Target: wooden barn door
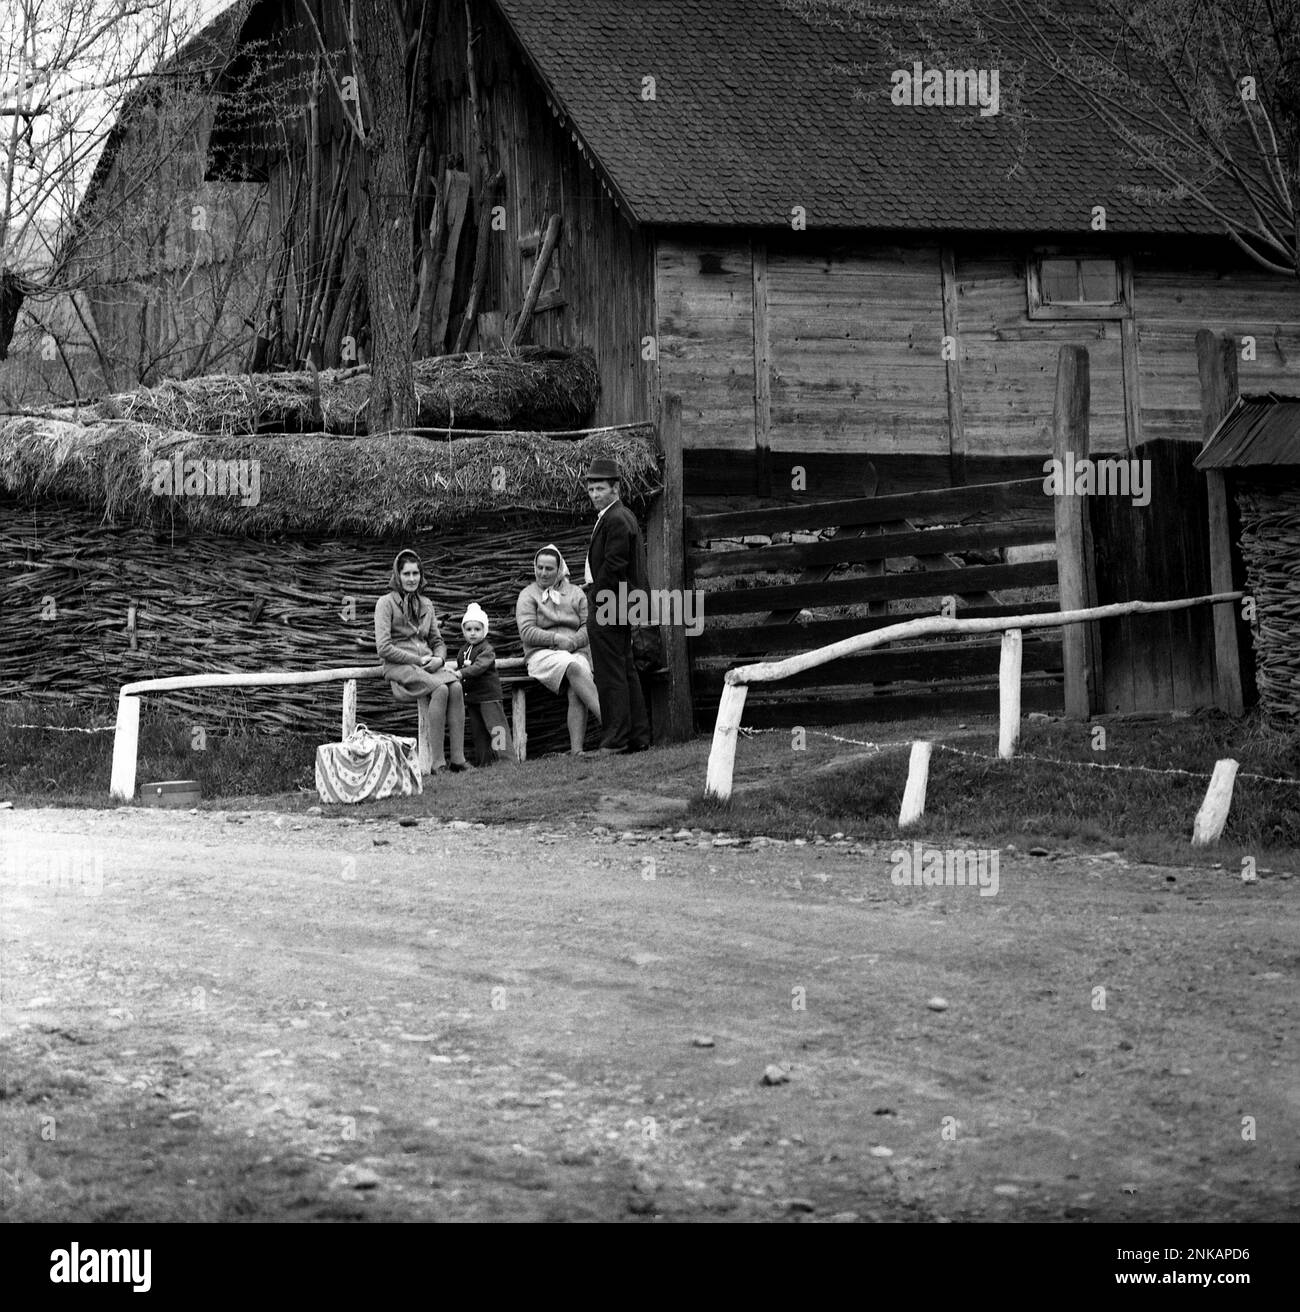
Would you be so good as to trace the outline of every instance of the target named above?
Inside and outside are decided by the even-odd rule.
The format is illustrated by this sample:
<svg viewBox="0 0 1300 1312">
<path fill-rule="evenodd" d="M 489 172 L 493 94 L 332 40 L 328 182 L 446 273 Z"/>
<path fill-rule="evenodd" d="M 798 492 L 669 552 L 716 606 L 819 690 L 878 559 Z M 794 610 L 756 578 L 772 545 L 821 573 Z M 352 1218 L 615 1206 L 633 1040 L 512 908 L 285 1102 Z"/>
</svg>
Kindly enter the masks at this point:
<svg viewBox="0 0 1300 1312">
<path fill-rule="evenodd" d="M 1088 499 L 1094 549 L 1098 605 L 1134 600 L 1168 600 L 1212 593 L 1209 562 L 1206 480 L 1192 465 L 1199 448 L 1193 443 L 1165 440 L 1143 444 L 1132 453 L 1136 459 L 1149 462 L 1147 481 L 1149 504 L 1137 506 L 1130 497 L 1092 495 Z M 1216 705 L 1212 608 L 1199 607 L 1181 611 L 1103 621 L 1099 626 L 1100 676 L 1098 713 L 1124 713 L 1187 710 Z"/>
</svg>

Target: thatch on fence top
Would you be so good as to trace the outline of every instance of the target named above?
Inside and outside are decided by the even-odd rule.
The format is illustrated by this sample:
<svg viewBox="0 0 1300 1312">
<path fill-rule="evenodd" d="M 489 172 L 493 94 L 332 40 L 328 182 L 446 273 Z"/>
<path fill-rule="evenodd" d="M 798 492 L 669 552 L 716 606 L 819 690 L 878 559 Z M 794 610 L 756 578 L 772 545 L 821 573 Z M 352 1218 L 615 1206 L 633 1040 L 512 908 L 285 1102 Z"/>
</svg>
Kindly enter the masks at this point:
<svg viewBox="0 0 1300 1312">
<path fill-rule="evenodd" d="M 246 375 L 213 375 L 164 382 L 155 387 L 123 394 L 74 413 L 67 410 L 52 412 L 55 418 L 99 421 L 120 418 L 173 431 L 233 434 L 279 431 L 366 434 L 366 417 L 371 385 L 369 369 Z M 526 346 L 505 352 L 438 357 L 414 361 L 413 374 L 417 408 L 412 427 L 533 431 L 580 428 L 588 422 L 599 399 L 599 381 L 593 352 L 587 349 L 572 351 Z"/>
<path fill-rule="evenodd" d="M 102 511 L 109 518 L 137 523 L 155 521 L 161 511 L 181 509 L 192 531 L 256 537 L 274 533 L 353 533 L 377 537 L 412 529 L 508 517 L 520 512 L 590 515 L 582 474 L 597 456 L 616 460 L 624 476 L 624 499 L 641 507 L 661 486 L 652 425 L 595 433 L 575 440 L 556 440 L 537 433 L 505 432 L 447 441 L 401 433 L 355 438 L 319 435 L 210 435 L 174 432 L 122 419 L 85 427 L 53 419 L 23 416 L 0 422 L 0 487 L 22 503 L 67 502 Z M 233 484 L 234 467 L 218 468 L 218 462 L 243 462 L 244 485 Z"/>
</svg>

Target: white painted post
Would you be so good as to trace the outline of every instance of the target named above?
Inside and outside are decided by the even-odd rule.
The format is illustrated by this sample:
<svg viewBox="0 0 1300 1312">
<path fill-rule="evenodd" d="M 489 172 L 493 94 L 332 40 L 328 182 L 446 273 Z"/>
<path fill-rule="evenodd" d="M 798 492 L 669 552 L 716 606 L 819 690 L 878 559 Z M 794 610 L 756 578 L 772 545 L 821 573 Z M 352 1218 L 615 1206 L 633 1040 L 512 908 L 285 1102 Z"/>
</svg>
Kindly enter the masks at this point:
<svg viewBox="0 0 1300 1312">
<path fill-rule="evenodd" d="M 128 802 L 134 799 L 136 780 L 140 710 L 140 697 L 120 693 L 114 740 L 110 787 L 111 796 L 120 801 Z"/>
<path fill-rule="evenodd" d="M 512 723 L 512 736 L 516 758 L 519 763 L 526 762 L 526 689 L 522 686 L 514 688 L 511 695 L 512 707 L 511 713 Z"/>
<path fill-rule="evenodd" d="M 1202 805 L 1195 819 L 1192 840 L 1193 846 L 1205 846 L 1218 841 L 1222 834 L 1230 808 L 1235 780 L 1240 765 L 1235 759 L 1227 758 L 1217 762 Z"/>
<path fill-rule="evenodd" d="M 909 771 L 899 816 L 899 827 L 904 828 L 919 820 L 924 812 L 932 747 L 932 743 L 928 741 L 915 741 L 912 746 L 909 763 Z"/>
<path fill-rule="evenodd" d="M 343 688 L 341 738 L 345 742 L 356 729 L 357 685 L 355 680 L 345 680 Z"/>
<path fill-rule="evenodd" d="M 731 797 L 736 747 L 739 728 L 747 696 L 747 686 L 743 684 L 725 684 L 721 699 L 709 758 L 706 779 L 706 796 L 713 796 L 725 801 Z"/>
<path fill-rule="evenodd" d="M 1020 728 L 1022 652 L 1022 630 L 1009 628 L 1003 633 L 999 672 L 999 758 L 1012 759 L 1018 743 Z"/>
<path fill-rule="evenodd" d="M 417 754 L 421 775 L 429 775 L 432 769 L 433 755 L 432 733 L 430 721 L 430 698 L 428 694 L 417 698 L 418 713 Z"/>
</svg>

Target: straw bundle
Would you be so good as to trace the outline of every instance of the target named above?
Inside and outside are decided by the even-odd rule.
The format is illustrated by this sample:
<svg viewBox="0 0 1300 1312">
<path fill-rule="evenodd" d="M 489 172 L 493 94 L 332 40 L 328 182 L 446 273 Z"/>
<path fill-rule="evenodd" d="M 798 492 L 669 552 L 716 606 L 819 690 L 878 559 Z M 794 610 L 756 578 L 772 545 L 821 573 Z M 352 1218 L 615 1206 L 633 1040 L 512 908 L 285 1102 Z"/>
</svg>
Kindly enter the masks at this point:
<svg viewBox="0 0 1300 1312">
<path fill-rule="evenodd" d="M 1259 627 L 1253 633 L 1256 662 L 1256 680 L 1261 706 L 1268 719 L 1280 727 L 1300 727 L 1300 484 L 1242 480 L 1235 490 L 1241 517 L 1240 545 L 1246 569 L 1246 586 L 1256 603 Z"/>
<path fill-rule="evenodd" d="M 172 431 L 208 434 L 250 434 L 275 431 L 365 434 L 371 380 L 368 368 L 275 374 L 211 375 L 185 380 L 169 380 L 153 388 L 124 394 L 79 413 L 92 421 L 119 418 Z M 509 352 L 440 357 L 415 361 L 413 371 L 417 408 L 414 427 L 453 429 L 568 429 L 583 426 L 594 412 L 600 392 L 594 355 L 588 348 L 576 352 L 528 346 Z M 55 418 L 76 420 L 70 411 L 57 411 Z"/>
<path fill-rule="evenodd" d="M 319 435 L 238 436 L 173 433 L 129 420 L 107 421 L 86 429 L 60 420 L 17 417 L 0 423 L 0 487 L 23 503 L 57 500 L 103 511 L 106 516 L 134 523 L 182 520 L 194 531 L 256 537 L 277 533 L 352 532 L 375 536 L 478 519 L 498 519 L 522 512 L 583 515 L 590 513 L 581 478 L 586 466 L 597 457 L 615 459 L 624 475 L 625 500 L 643 506 L 661 485 L 651 425 L 562 442 L 534 433 L 507 432 L 444 442 L 404 433 L 376 437 L 336 438 Z M 240 488 L 220 496 L 211 477 L 231 461 L 256 478 L 255 493 Z"/>
</svg>

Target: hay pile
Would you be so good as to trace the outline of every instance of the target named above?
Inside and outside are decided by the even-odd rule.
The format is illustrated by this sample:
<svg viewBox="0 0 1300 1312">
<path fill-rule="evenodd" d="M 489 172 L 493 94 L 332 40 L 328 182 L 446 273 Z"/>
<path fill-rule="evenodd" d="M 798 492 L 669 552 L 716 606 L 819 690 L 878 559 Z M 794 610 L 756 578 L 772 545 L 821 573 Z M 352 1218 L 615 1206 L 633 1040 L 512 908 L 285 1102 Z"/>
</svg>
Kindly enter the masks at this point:
<svg viewBox="0 0 1300 1312">
<path fill-rule="evenodd" d="M 85 427 L 53 419 L 16 417 L 0 423 L 0 488 L 24 504 L 63 502 L 101 511 L 106 518 L 131 523 L 185 520 L 192 531 L 254 537 L 278 533 L 350 532 L 377 537 L 418 528 L 529 513 L 590 515 L 581 475 L 598 456 L 615 460 L 624 474 L 624 499 L 640 507 L 662 486 L 651 426 L 595 434 L 576 440 L 558 440 L 527 432 L 506 432 L 448 442 L 402 433 L 373 437 L 234 435 L 172 433 L 155 426 L 120 419 Z M 237 468 L 247 481 L 241 488 L 221 480 Z"/>
<path fill-rule="evenodd" d="M 155 387 L 119 395 L 79 413 L 83 420 L 121 419 L 173 431 L 207 434 L 249 434 L 273 432 L 321 432 L 352 435 L 366 434 L 371 380 L 368 368 L 275 374 L 205 376 L 187 380 L 170 380 Z M 594 355 L 588 348 L 575 352 L 527 346 L 510 352 L 439 357 L 415 361 L 413 376 L 418 409 L 412 427 L 425 428 L 547 431 L 582 428 L 594 413 L 600 391 Z M 72 412 L 58 411 L 55 417 L 74 421 Z"/>
</svg>

